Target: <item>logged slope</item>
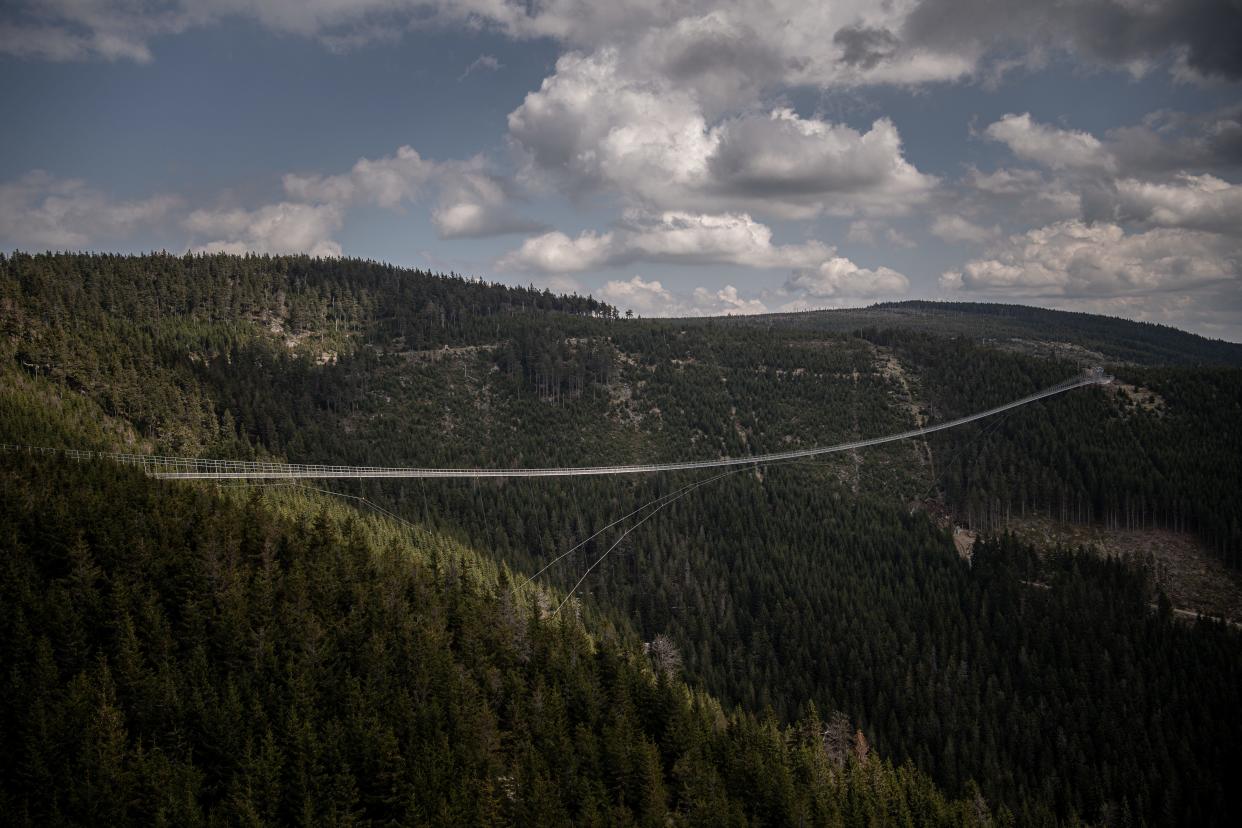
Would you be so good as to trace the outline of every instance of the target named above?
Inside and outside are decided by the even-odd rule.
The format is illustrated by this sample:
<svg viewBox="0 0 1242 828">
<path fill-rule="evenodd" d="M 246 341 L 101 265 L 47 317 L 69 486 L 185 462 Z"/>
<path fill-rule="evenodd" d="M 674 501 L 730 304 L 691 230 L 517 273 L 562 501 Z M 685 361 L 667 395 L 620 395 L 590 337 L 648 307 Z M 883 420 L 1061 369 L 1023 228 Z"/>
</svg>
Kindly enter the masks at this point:
<svg viewBox="0 0 1242 828">
<path fill-rule="evenodd" d="M 1021 509 L 1073 519 L 1194 529 L 1230 556 L 1242 500 L 1236 466 L 1238 369 L 1121 366 L 1124 392 L 1087 389 L 1036 403 L 988 425 L 723 479 L 668 507 L 596 565 L 617 536 L 605 534 L 547 571 L 549 583 L 567 589 L 594 565 L 573 604 L 651 640 L 664 633 L 680 651 L 688 679 L 724 701 L 794 722 L 807 702 L 850 714 L 883 756 L 910 760 L 956 796 L 977 780 L 989 802 L 1004 803 L 1027 825 L 1129 813 L 1152 824 L 1231 824 L 1239 809 L 1222 774 L 1237 742 L 1239 640 L 1219 625 L 1180 626 L 1147 610 L 1160 596 L 1143 572 L 1074 555 L 1033 562 L 1022 545 L 983 543 L 974 569 L 959 560 L 946 532 L 910 505 L 942 494 L 959 518 L 997 532 Z M 500 467 L 642 463 L 780 452 L 891 433 L 1013 399 L 1074 374 L 1073 362 L 936 335 L 875 329 L 857 335 L 714 320 L 625 321 L 586 300 L 487 286 L 359 262 L 320 262 L 301 258 L 45 256 L 9 258 L 0 273 L 0 441 L 317 463 Z M 641 480 L 392 481 L 339 485 L 531 573 L 615 518 L 699 478 L 680 473 Z"/>
<path fill-rule="evenodd" d="M 1242 436 L 1242 369 L 1215 367 L 1170 368 L 1118 366 L 1118 381 L 1103 394 L 1076 394 L 1059 401 L 1055 416 L 1020 409 L 980 438 L 950 432 L 943 437 L 941 473 L 947 499 L 968 522 L 978 528 L 1001 529 L 1010 516 L 1035 512 L 1065 521 L 1133 529 L 1149 528 L 1192 529 L 1229 567 L 1242 568 Z M 1039 377 L 1056 378 L 1055 367 L 1023 355 L 989 349 L 969 342 L 901 332 L 873 337 L 891 346 L 907 363 L 917 366 L 924 402 L 940 417 L 956 416 L 1005 399 Z"/>
</svg>

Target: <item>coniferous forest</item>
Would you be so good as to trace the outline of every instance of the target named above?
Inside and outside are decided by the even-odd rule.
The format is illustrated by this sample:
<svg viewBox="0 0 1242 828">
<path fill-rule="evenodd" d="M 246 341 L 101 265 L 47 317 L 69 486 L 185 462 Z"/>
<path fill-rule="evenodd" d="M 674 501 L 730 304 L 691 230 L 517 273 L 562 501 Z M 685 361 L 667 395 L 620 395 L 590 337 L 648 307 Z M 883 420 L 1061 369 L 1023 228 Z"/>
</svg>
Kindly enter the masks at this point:
<svg viewBox="0 0 1242 828">
<path fill-rule="evenodd" d="M 502 467 L 628 463 L 743 456 L 882 435 L 971 413 L 1042 389 L 1097 363 L 1118 378 L 923 439 L 738 472 L 690 490 L 638 525 L 612 522 L 711 475 L 686 473 L 630 478 L 344 481 L 265 487 L 151 480 L 132 468 L 7 449 L 0 453 L 0 740 L 0 810 L 12 824 L 808 824 L 1235 825 L 1242 813 L 1232 769 L 1242 765 L 1242 632 L 1171 602 L 1159 561 L 1018 539 L 1023 521 L 1176 535 L 1232 578 L 1242 565 L 1242 365 L 1238 347 L 1148 325 L 1033 309 L 918 303 L 748 319 L 638 320 L 596 300 L 344 259 L 214 255 L 16 255 L 0 258 L 0 443 L 25 446 L 341 464 Z M 978 536 L 967 557 L 954 545 L 954 525 Z"/>
</svg>

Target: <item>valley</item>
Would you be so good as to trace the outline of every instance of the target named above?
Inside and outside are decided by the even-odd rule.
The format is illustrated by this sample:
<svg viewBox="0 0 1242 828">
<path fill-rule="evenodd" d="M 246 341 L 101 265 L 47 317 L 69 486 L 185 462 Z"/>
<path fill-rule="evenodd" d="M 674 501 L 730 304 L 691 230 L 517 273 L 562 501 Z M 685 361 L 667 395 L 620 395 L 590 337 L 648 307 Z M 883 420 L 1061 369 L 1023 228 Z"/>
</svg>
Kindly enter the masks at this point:
<svg viewBox="0 0 1242 828">
<path fill-rule="evenodd" d="M 19 749 L 4 770 L 6 805 L 37 813 L 98 813 L 82 799 L 47 801 L 43 773 L 74 773 L 94 781 L 80 795 L 125 812 L 108 785 L 154 812 L 228 820 L 270 805 L 272 821 L 349 812 L 374 820 L 623 823 L 842 822 L 879 818 L 922 824 L 1073 824 L 1130 812 L 1148 823 L 1227 824 L 1240 805 L 1222 770 L 1236 761 L 1242 639 L 1232 626 L 1180 610 L 1237 618 L 1240 375 L 1235 349 L 1136 325 L 1117 346 L 1097 332 L 1081 340 L 1129 390 L 1085 387 L 946 432 L 728 476 L 695 489 L 705 471 L 610 479 L 338 480 L 300 488 L 152 480 L 123 467 L 1 453 L 6 490 L 5 663 L 12 664 L 4 736 Z M 876 309 L 772 318 L 627 321 L 598 301 L 352 261 L 300 257 L 16 255 L 0 266 L 0 443 L 272 462 L 495 468 L 710 461 L 848 442 L 950 420 L 1042 390 L 1081 370 L 1072 354 L 993 346 L 997 322 L 960 308 L 938 329 L 935 312 Z M 1086 323 L 1073 318 L 1051 331 L 1063 343 Z M 953 526 L 976 537 L 965 560 Z M 376 710 L 417 710 L 389 722 Z"/>
</svg>

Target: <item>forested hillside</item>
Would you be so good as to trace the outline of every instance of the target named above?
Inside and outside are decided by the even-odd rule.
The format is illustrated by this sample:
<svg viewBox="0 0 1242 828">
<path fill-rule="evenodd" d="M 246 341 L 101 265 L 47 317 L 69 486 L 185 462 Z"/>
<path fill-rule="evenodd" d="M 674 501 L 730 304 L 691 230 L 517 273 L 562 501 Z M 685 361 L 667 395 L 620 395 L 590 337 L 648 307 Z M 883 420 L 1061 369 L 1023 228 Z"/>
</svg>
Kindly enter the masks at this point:
<svg viewBox="0 0 1242 828">
<path fill-rule="evenodd" d="M 1009 515 L 1040 511 L 1063 520 L 1136 528 L 1159 526 L 1195 530 L 1229 566 L 1242 567 L 1242 426 L 1242 369 L 1216 367 L 1144 367 L 1119 365 L 1112 368 L 1119 381 L 1104 394 L 1075 394 L 1055 402 L 1056 414 L 1049 417 L 1048 406 L 1015 411 L 980 440 L 966 433 L 948 433 L 939 438 L 946 462 L 941 469 L 947 497 L 972 525 L 986 529 L 1003 524 Z M 926 335 L 896 332 L 873 335 L 874 341 L 893 346 L 903 360 L 919 366 L 922 393 L 938 419 L 958 416 L 1014 398 L 1030 387 L 1050 384 L 1066 373 L 1063 366 L 980 346 L 961 339 L 947 341 Z"/>
<path fill-rule="evenodd" d="M 864 739 L 841 718 L 823 721 L 813 711 L 785 728 L 772 717 L 732 711 L 681 683 L 669 664 L 650 659 L 617 634 L 595 637 L 571 614 L 542 618 L 535 592 L 514 594 L 508 574 L 431 535 L 410 541 L 303 499 L 277 513 L 254 497 L 243 503 L 200 488 L 154 483 L 127 469 L 29 461 L 9 455 L 0 471 L 0 667 L 1 811 L 11 825 L 86 824 L 360 824 L 513 825 L 988 824 L 992 816 L 981 799 L 947 801 L 923 774 L 870 755 Z"/>
<path fill-rule="evenodd" d="M 1152 570 L 1075 549 L 1032 549 L 1003 533 L 1022 514 L 1099 526 L 1162 527 L 1192 536 L 1234 567 L 1242 563 L 1242 374 L 1224 345 L 1166 329 L 1147 331 L 1077 319 L 1046 331 L 1073 349 L 1014 347 L 1013 335 L 970 325 L 983 311 L 951 314 L 952 325 L 878 325 L 874 312 L 828 330 L 817 313 L 779 320 L 627 320 L 596 300 L 440 277 L 369 262 L 260 257 L 15 255 L 0 262 L 0 442 L 359 464 L 514 467 L 742 456 L 890 433 L 1006 402 L 1075 374 L 1086 349 L 1108 355 L 1118 386 L 1074 391 L 956 431 L 811 462 L 736 472 L 670 504 L 604 554 L 631 524 L 621 523 L 548 568 L 539 580 L 561 593 L 588 575 L 558 620 L 580 612 L 584 628 L 544 619 L 534 606 L 509 607 L 490 575 L 467 590 L 432 562 L 422 569 L 432 607 L 468 604 L 485 619 L 510 610 L 571 663 L 592 646 L 614 659 L 584 679 L 519 670 L 527 687 L 588 681 L 607 699 L 618 663 L 641 663 L 639 643 L 659 640 L 700 700 L 716 697 L 755 749 L 794 777 L 810 710 L 842 712 L 884 760 L 915 766 L 882 783 L 894 798 L 960 821 L 973 815 L 925 786 L 975 805 L 975 793 L 1022 824 L 1234 824 L 1242 808 L 1225 770 L 1242 758 L 1242 639 L 1222 622 L 1178 622 Z M 674 475 L 625 480 L 398 481 L 332 484 L 333 492 L 370 498 L 492 572 L 508 568 L 523 579 L 620 517 L 703 477 Z M 392 554 L 381 542 L 374 570 L 302 551 L 313 528 L 267 512 L 280 496 L 263 494 L 241 512 L 206 489 L 26 464 L 7 457 L 13 491 L 50 473 L 60 484 L 20 503 L 24 547 L 38 554 L 40 532 L 115 520 L 114 539 L 153 529 L 122 515 L 75 518 L 62 506 L 40 531 L 39 499 L 71 498 L 75 473 L 92 492 L 114 485 L 178 503 L 158 537 L 179 537 L 218 512 L 243 527 L 253 522 L 320 568 L 294 586 L 340 574 L 353 592 L 320 585 L 310 629 L 328 631 L 393 571 Z M 588 717 L 525 754 L 531 762 L 582 746 L 593 759 L 545 777 L 558 819 L 590 822 L 580 802 L 598 802 L 599 822 L 697 813 L 656 720 L 626 730 L 657 745 L 659 768 L 581 799 L 605 756 L 606 725 Z M 252 643 L 276 628 L 238 591 L 267 576 L 243 555 L 229 572 L 143 583 L 134 590 L 180 606 L 190 594 L 229 592 L 231 607 L 191 628 L 170 623 L 161 654 L 231 624 Z M 760 822 L 834 821 L 845 805 L 812 805 L 802 791 L 756 811 L 752 786 L 711 806 Z M 204 814 L 229 814 L 229 771 L 198 766 L 195 798 Z M 8 573 L 5 586 L 37 602 L 67 570 L 63 562 Z M 153 544 L 133 571 L 120 540 L 104 571 L 138 579 L 167 568 Z M 365 815 L 372 816 L 365 751 L 317 764 L 347 763 Z M 496 630 L 478 630 L 458 664 L 487 677 L 473 648 L 505 650 Z M 970 564 L 958 555 L 948 531 L 953 522 L 984 532 Z M 482 766 L 508 779 L 518 761 L 506 736 Z M 710 778 L 729 788 L 735 742 L 717 744 Z M 507 697 L 504 668 L 477 683 L 488 705 Z M 656 690 L 630 695 L 637 718 L 670 704 Z M 830 772 L 821 799 L 839 803 L 854 795 Z M 641 666 L 622 683 L 678 687 Z M 307 645 L 285 612 L 289 640 L 272 652 L 303 652 Z M 48 641 L 54 661 L 99 650 L 65 650 L 73 636 Z M 41 658 L 34 632 L 12 658 Z M 499 815 L 520 820 L 518 805 L 499 793 Z M 313 676 L 343 663 L 326 656 L 304 668 Z M 416 808 L 460 807 L 430 793 Z M 265 719 L 245 711 L 256 746 Z M 251 662 L 224 650 L 228 670 Z M 232 712 L 254 706 L 240 690 Z"/>
</svg>

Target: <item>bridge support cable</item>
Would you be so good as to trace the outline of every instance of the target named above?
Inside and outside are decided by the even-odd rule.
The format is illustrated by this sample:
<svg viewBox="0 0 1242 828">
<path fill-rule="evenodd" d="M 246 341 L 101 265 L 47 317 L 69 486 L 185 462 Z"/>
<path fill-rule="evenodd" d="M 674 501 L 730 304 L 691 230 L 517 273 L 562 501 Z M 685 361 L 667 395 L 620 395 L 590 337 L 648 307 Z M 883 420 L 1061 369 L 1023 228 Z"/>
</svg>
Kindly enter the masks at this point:
<svg viewBox="0 0 1242 828">
<path fill-rule="evenodd" d="M 608 530 L 638 515 L 654 505 L 654 510 L 642 518 L 633 526 L 623 532 L 621 540 L 640 524 L 655 514 L 659 510 L 704 485 L 736 473 L 749 470 L 751 466 L 739 466 L 703 480 L 693 482 L 673 491 L 653 498 L 625 515 L 610 522 L 563 553 L 552 559 L 536 572 L 515 587 L 515 591 L 520 590 L 540 576 L 554 565 L 583 547 L 591 541 Z"/>
<path fill-rule="evenodd" d="M 645 505 L 631 515 L 646 508 L 654 503 L 659 503 L 653 509 L 624 531 L 613 544 L 609 546 L 601 556 L 591 563 L 583 574 L 570 589 L 551 615 L 557 615 L 578 588 L 586 579 L 594 568 L 602 562 L 615 549 L 623 542 L 628 535 L 667 506 L 671 505 L 700 487 L 741 471 L 747 470 L 744 468 L 734 468 L 686 486 L 679 490 Z M 539 574 L 526 581 L 523 586 Z M 614 525 L 624 518 L 609 525 Z"/>
</svg>

